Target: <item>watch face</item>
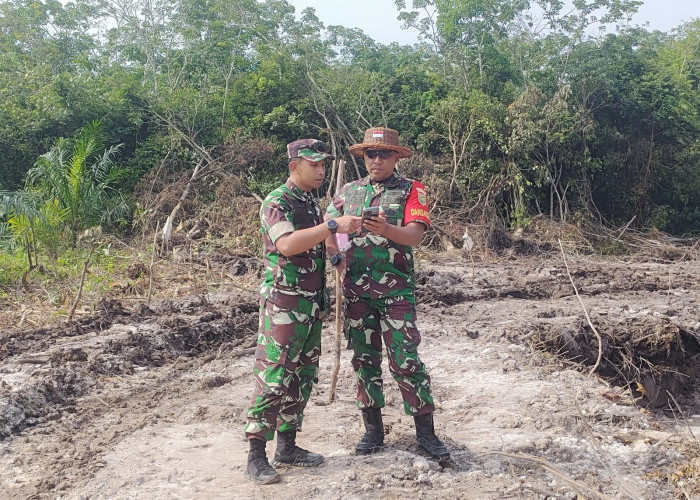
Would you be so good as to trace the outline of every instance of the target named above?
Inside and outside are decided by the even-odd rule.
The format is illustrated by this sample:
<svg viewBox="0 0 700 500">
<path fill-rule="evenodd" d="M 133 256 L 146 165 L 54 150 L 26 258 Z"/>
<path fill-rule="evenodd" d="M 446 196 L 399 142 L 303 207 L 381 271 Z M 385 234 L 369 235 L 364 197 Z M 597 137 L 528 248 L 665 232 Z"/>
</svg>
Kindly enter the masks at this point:
<svg viewBox="0 0 700 500">
<path fill-rule="evenodd" d="M 337 229 L 338 225 L 336 221 L 332 219 L 329 219 L 326 224 L 329 230 L 333 231 Z"/>
</svg>

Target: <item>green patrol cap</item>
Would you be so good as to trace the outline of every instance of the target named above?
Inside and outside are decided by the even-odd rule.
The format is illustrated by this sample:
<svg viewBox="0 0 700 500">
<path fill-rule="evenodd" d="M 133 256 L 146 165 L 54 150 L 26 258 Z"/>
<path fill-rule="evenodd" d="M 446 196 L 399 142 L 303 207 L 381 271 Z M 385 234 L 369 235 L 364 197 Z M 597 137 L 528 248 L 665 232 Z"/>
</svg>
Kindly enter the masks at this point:
<svg viewBox="0 0 700 500">
<path fill-rule="evenodd" d="M 324 142 L 314 139 L 302 139 L 292 142 L 287 145 L 288 156 L 290 159 L 298 157 L 305 158 L 314 162 L 323 160 L 329 158 L 333 159 L 334 156 L 326 152 L 326 146 Z"/>
</svg>

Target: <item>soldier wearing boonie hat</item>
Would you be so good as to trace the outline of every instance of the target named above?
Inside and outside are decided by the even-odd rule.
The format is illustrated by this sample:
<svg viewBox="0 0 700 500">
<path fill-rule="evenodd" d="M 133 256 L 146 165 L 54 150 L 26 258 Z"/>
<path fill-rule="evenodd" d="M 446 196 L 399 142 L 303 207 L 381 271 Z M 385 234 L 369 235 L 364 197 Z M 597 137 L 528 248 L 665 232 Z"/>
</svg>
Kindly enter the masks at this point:
<svg viewBox="0 0 700 500">
<path fill-rule="evenodd" d="M 314 139 L 300 139 L 287 145 L 290 175 L 286 182 L 267 195 L 260 209 L 261 229 L 266 270 L 261 288 L 259 334 L 254 363 L 255 385 L 247 415 L 245 431 L 250 446 L 246 474 L 255 484 L 271 484 L 281 479 L 272 465 L 316 466 L 323 462 L 323 457 L 296 446 L 296 433 L 301 430 L 304 410 L 309 398 L 318 367 L 321 338 L 321 324 L 328 302 L 325 280 L 325 249 L 322 241 L 332 234 L 353 232 L 361 226 L 361 218 L 350 216 L 324 222 L 318 202 L 311 192 L 322 184 L 325 172 L 325 159 L 334 157 L 327 152 L 324 142 Z M 266 456 L 266 444 L 277 431 L 277 448 L 271 465 Z"/>
<path fill-rule="evenodd" d="M 419 182 L 401 177 L 394 171 L 398 160 L 414 155 L 410 149 L 400 144 L 398 131 L 384 127 L 372 127 L 365 131 L 363 141 L 348 148 L 351 154 L 363 158 L 368 175 L 361 179 L 344 185 L 327 210 L 331 217 L 362 214 L 368 207 L 380 207 L 379 215 L 363 222 L 365 232 L 351 234 L 346 252 L 347 269 L 343 284 L 345 299 L 345 334 L 354 351 L 352 363 L 357 379 L 357 404 L 361 410 L 366 432 L 356 447 L 356 454 L 370 454 L 383 447 L 384 437 L 381 409 L 385 406 L 381 366 L 383 341 L 387 350 L 390 371 L 398 383 L 403 399 L 405 413 L 414 417 L 418 444 L 432 457 L 444 465 L 451 459 L 448 450 L 435 434 L 433 418 L 435 407 L 431 391 L 430 378 L 417 352 L 421 337 L 416 325 L 414 266 L 412 247 L 419 244 L 425 231 L 430 225 L 426 187 Z M 332 236 L 325 241 L 329 253 L 339 253 L 336 237 Z"/>
</svg>

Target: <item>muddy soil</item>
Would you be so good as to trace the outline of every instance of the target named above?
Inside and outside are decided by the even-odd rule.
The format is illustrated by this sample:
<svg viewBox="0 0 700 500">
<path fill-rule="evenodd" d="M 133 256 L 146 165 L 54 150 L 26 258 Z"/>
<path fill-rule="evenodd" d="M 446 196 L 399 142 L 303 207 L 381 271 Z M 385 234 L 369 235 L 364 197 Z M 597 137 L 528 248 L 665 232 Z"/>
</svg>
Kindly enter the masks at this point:
<svg viewBox="0 0 700 500">
<path fill-rule="evenodd" d="M 411 417 L 404 415 L 395 381 L 386 378 L 387 406 L 384 411 L 386 446 L 382 452 L 362 458 L 352 452 L 361 432 L 349 352 L 343 349 L 337 400 L 327 404 L 335 347 L 333 317 L 326 321 L 319 381 L 307 409 L 299 444 L 325 455 L 325 464 L 315 469 L 282 468 L 282 483 L 258 488 L 244 478 L 247 444 L 241 431 L 252 384 L 252 353 L 257 325 L 257 296 L 235 285 L 210 294 L 153 303 L 102 301 L 93 316 L 67 326 L 0 333 L 0 498 L 83 499 L 132 498 L 167 499 L 300 498 L 336 499 L 403 498 L 510 499 L 653 499 L 698 498 L 700 415 L 700 346 L 700 262 L 640 262 L 633 259 L 569 258 L 569 266 L 580 297 L 575 294 L 561 256 L 527 257 L 473 264 L 466 258 L 445 255 L 418 259 L 418 312 L 423 341 L 419 351 L 431 374 L 437 404 L 436 430 L 452 451 L 452 464 L 444 469 L 426 458 L 415 444 Z M 598 353 L 597 331 L 604 357 L 592 376 Z"/>
</svg>

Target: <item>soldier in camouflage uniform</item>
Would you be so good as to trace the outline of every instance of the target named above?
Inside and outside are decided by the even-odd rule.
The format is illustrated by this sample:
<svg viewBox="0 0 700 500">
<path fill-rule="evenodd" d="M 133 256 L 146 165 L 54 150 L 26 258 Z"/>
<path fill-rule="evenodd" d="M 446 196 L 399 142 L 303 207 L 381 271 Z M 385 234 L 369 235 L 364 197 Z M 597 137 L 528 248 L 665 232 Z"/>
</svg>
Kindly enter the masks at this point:
<svg viewBox="0 0 700 500">
<path fill-rule="evenodd" d="M 255 386 L 247 416 L 245 431 L 250 447 L 246 474 L 257 484 L 267 484 L 279 481 L 280 477 L 272 465 L 316 466 L 323 462 L 323 457 L 296 446 L 296 433 L 301 429 L 303 414 L 317 373 L 321 340 L 321 321 L 328 302 L 325 284 L 325 252 L 323 240 L 337 231 L 344 233 L 356 231 L 361 225 L 361 218 L 348 216 L 324 222 L 317 202 L 310 190 L 319 188 L 323 181 L 326 159 L 333 156 L 326 153 L 324 142 L 312 139 L 303 139 L 288 144 L 290 176 L 286 182 L 268 195 L 261 206 L 260 215 L 266 270 L 261 289 L 260 324 L 254 363 Z M 271 465 L 266 457 L 265 446 L 277 430 L 277 448 Z"/>
<path fill-rule="evenodd" d="M 345 185 L 328 209 L 329 216 L 360 215 L 365 207 L 380 207 L 379 216 L 364 221 L 362 232 L 349 235 L 343 284 L 345 299 L 345 332 L 354 351 L 352 363 L 357 379 L 357 403 L 362 412 L 366 432 L 356 447 L 357 454 L 373 453 L 382 447 L 384 436 L 381 409 L 385 405 L 381 365 L 383 340 L 387 350 L 390 371 L 397 382 L 403 398 L 405 413 L 414 417 L 418 443 L 432 457 L 444 464 L 451 458 L 447 449 L 434 433 L 433 414 L 435 407 L 431 393 L 430 378 L 417 352 L 421 337 L 416 325 L 414 269 L 412 247 L 418 245 L 430 223 L 425 187 L 419 182 L 401 177 L 394 172 L 398 159 L 412 156 L 412 152 L 399 144 L 398 131 L 376 126 L 365 131 L 363 142 L 350 147 L 351 155 L 363 156 L 369 176 Z M 329 253 L 340 254 L 335 236 L 330 236 L 326 242 Z"/>
</svg>

